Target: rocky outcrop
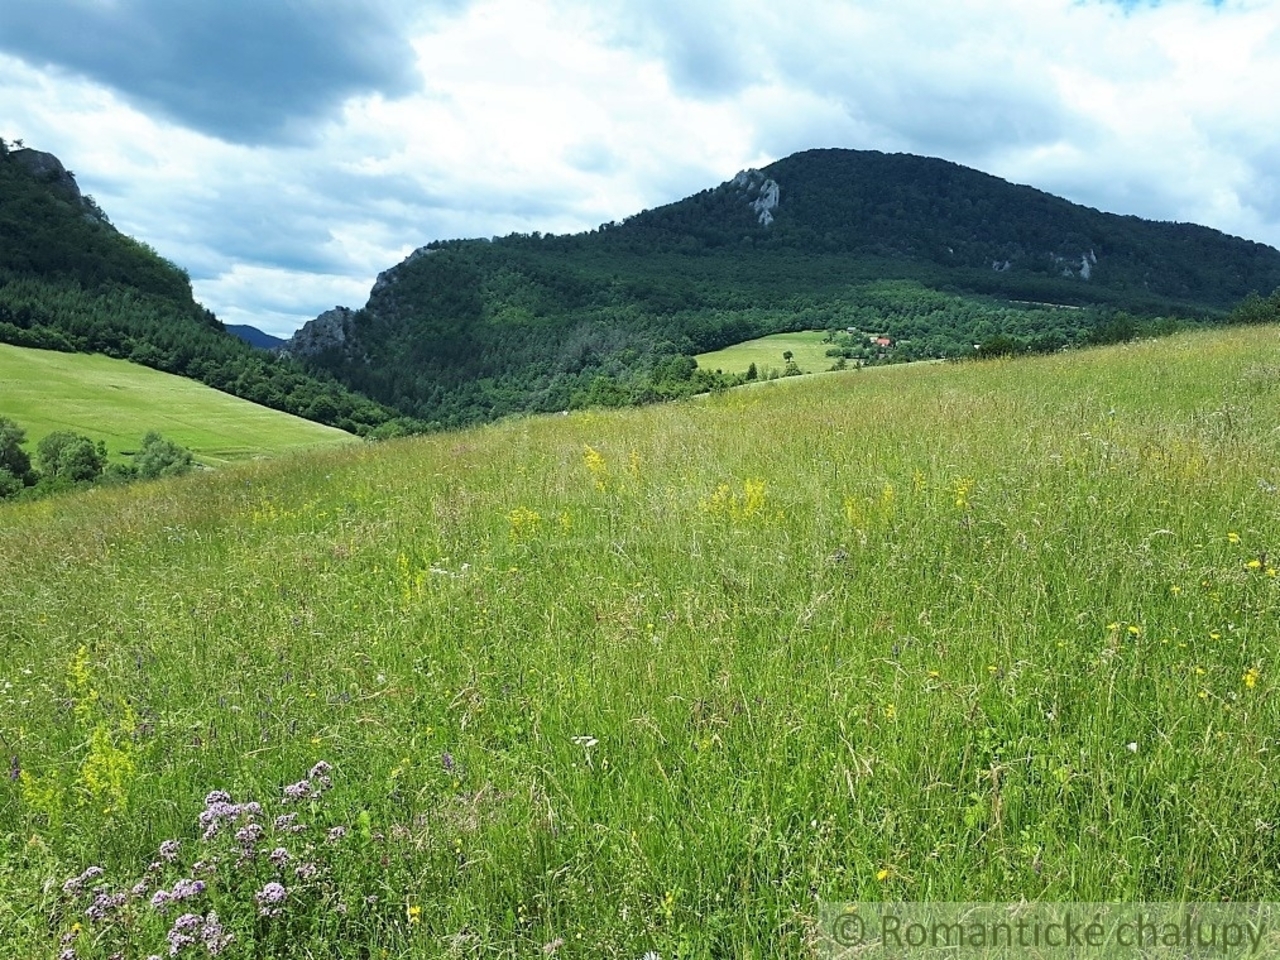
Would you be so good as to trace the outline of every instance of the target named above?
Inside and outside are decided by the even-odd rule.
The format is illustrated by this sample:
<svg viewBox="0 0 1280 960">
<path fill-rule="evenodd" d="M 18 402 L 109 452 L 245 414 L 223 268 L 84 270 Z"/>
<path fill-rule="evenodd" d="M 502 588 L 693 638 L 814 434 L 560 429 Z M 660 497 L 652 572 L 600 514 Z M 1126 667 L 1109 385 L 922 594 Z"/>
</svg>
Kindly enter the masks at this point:
<svg viewBox="0 0 1280 960">
<path fill-rule="evenodd" d="M 773 211 L 778 207 L 780 199 L 780 188 L 777 182 L 767 177 L 758 169 L 749 169 L 738 173 L 730 182 L 741 194 L 755 213 L 762 226 L 769 226 L 774 220 Z"/>
<path fill-rule="evenodd" d="M 303 325 L 291 338 L 278 348 L 281 353 L 297 356 L 312 356 L 331 350 L 345 348 L 353 329 L 355 311 L 343 306 L 336 306 Z"/>
<path fill-rule="evenodd" d="M 30 172 L 32 176 L 48 183 L 54 191 L 69 200 L 81 205 L 87 205 L 76 181 L 74 174 L 67 170 L 58 158 L 53 154 L 27 148 L 11 150 L 9 155 L 17 163 Z"/>
</svg>

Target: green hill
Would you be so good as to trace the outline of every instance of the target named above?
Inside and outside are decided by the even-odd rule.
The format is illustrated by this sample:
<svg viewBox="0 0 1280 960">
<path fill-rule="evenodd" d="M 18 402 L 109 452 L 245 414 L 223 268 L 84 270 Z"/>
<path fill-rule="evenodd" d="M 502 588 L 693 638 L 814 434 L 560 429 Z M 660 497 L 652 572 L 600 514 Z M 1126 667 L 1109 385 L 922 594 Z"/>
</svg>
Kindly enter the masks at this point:
<svg viewBox="0 0 1280 960">
<path fill-rule="evenodd" d="M 80 353 L 99 353 L 188 377 L 244 399 L 358 433 L 368 433 L 395 417 L 390 410 L 352 392 L 325 375 L 309 372 L 294 362 L 253 348 L 226 331 L 214 315 L 194 301 L 187 273 L 145 245 L 117 231 L 91 197 L 82 196 L 75 180 L 55 156 L 30 149 L 10 150 L 0 139 L 0 343 Z"/>
<path fill-rule="evenodd" d="M 1280 508 L 1280 328 L 1218 330 L 1026 359 L 887 367 L 791 379 L 661 407 L 524 418 L 462 432 L 238 464 L 163 483 L 0 507 L 0 928 L 11 956 L 166 954 L 173 930 L 231 944 L 224 957 L 612 956 L 812 958 L 830 935 L 821 904 L 943 902 L 1275 903 L 1280 897 L 1273 830 L 1280 802 L 1273 733 L 1280 725 Z"/>
<path fill-rule="evenodd" d="M 800 153 L 673 204 L 575 236 L 522 236 L 429 244 L 380 276 L 362 310 L 330 310 L 293 339 L 288 349 L 363 393 L 421 419 L 445 425 L 466 424 L 513 412 L 662 399 L 733 382 L 699 375 L 688 365 L 674 361 L 779 332 L 832 329 L 881 334 L 894 342 L 884 361 L 972 355 L 975 343 L 995 352 L 1048 351 L 1194 324 L 1219 322 L 1246 295 L 1280 288 L 1280 251 L 1193 225 L 1151 222 L 1103 213 L 940 160 L 844 149 Z"/>
<path fill-rule="evenodd" d="M 352 441 L 350 434 L 224 394 L 192 380 L 99 355 L 72 354 L 0 345 L 0 415 L 16 421 L 26 432 L 29 451 L 48 433 L 67 430 L 106 442 L 109 453 L 116 456 L 134 451 L 144 434 L 153 430 L 193 451 L 201 462 L 212 464 Z"/>
</svg>

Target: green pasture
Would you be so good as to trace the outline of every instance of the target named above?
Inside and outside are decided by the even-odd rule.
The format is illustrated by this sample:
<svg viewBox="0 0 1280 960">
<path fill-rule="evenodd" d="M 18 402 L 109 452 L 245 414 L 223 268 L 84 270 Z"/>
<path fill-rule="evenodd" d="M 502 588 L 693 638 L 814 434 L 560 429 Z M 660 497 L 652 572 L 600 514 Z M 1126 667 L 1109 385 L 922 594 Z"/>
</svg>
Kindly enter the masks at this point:
<svg viewBox="0 0 1280 960">
<path fill-rule="evenodd" d="M 708 370 L 720 370 L 728 374 L 743 373 L 754 363 L 761 378 L 768 376 L 771 371 L 781 374 L 786 364 L 784 353 L 791 350 L 795 361 L 804 373 L 828 372 L 838 359 L 829 357 L 824 352 L 833 345 L 823 342 L 825 331 L 804 331 L 778 334 L 743 342 L 721 350 L 697 355 L 696 359 L 700 368 Z"/>
<path fill-rule="evenodd" d="M 1280 331 L 1257 326 L 1025 359 L 883 368 L 786 381 L 648 408 L 517 419 L 478 429 L 250 462 L 155 483 L 0 506 L 0 926 L 8 954 L 31 958 L 171 955 L 232 958 L 337 957 L 812 958 L 831 942 L 823 905 L 848 901 L 1270 902 L 1280 900 L 1280 430 Z"/>
<path fill-rule="evenodd" d="M 100 355 L 61 353 L 0 344 L 0 414 L 16 421 L 26 431 L 29 451 L 48 433 L 67 429 L 106 442 L 110 454 L 116 456 L 136 450 L 143 435 L 152 430 L 194 451 L 200 461 L 213 465 L 311 447 L 349 442 L 355 439 L 349 434 L 225 394 L 192 380 Z"/>
</svg>

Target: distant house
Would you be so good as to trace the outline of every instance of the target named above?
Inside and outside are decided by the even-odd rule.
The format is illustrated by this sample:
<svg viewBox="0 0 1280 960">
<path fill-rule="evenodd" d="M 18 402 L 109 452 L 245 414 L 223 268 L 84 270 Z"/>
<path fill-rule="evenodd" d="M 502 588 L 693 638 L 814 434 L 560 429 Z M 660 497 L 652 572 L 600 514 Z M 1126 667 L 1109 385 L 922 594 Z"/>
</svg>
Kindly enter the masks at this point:
<svg viewBox="0 0 1280 960">
<path fill-rule="evenodd" d="M 872 337 L 871 342 L 874 346 L 884 348 L 891 347 L 893 344 L 892 338 L 880 336 L 882 337 Z"/>
</svg>

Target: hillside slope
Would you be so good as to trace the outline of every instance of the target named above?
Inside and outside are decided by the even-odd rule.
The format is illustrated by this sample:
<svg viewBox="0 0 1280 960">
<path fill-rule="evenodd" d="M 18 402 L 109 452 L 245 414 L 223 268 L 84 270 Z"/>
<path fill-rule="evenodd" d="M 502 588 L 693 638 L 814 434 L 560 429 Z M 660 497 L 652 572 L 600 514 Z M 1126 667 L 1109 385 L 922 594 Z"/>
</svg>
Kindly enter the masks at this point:
<svg viewBox="0 0 1280 960">
<path fill-rule="evenodd" d="M 82 196 L 73 176 L 55 156 L 30 149 L 10 150 L 0 139 L 0 343 L 72 352 L 102 353 L 191 378 L 235 396 L 351 431 L 365 433 L 394 418 L 391 411 L 350 391 L 326 375 L 254 348 L 226 332 L 216 317 L 193 299 L 188 274 L 144 244 L 117 231 L 91 197 Z"/>
<path fill-rule="evenodd" d="M 165 483 L 0 507 L 0 758 L 0 928 L 8 957 L 165 955 L 179 916 L 218 917 L 236 958 L 367 957 L 745 958 L 807 960 L 824 955 L 822 903 L 1271 904 L 1280 900 L 1274 825 L 1280 821 L 1280 575 L 1280 328 L 1259 326 L 991 363 L 923 364 L 786 380 L 678 404 L 513 420 L 469 431 L 237 465 Z M 206 886 L 179 905 L 157 896 L 195 878 Z M 288 888 L 278 913 L 263 915 L 268 883 Z"/>
<path fill-rule="evenodd" d="M 426 420 L 458 425 L 521 409 L 544 410 L 672 395 L 691 372 L 672 360 L 771 333 L 803 329 L 848 328 L 894 340 L 893 360 L 964 355 L 992 340 L 1038 351 L 1102 338 L 1137 319 L 1174 316 L 1210 323 L 1244 296 L 1280 288 L 1280 251 L 1193 225 L 1156 223 L 1106 214 L 937 159 L 844 150 L 803 152 L 683 200 L 580 235 L 561 237 L 535 235 L 429 244 L 380 276 L 362 310 L 332 309 L 296 335 L 286 349 L 367 394 Z"/>
<path fill-rule="evenodd" d="M 48 432 L 67 430 L 104 442 L 112 455 L 134 452 L 144 434 L 153 430 L 191 450 L 203 463 L 212 464 L 354 441 L 351 434 L 231 396 L 192 380 L 105 356 L 48 351 L 0 344 L 0 415 L 16 421 L 25 431 L 30 452 Z"/>
</svg>

